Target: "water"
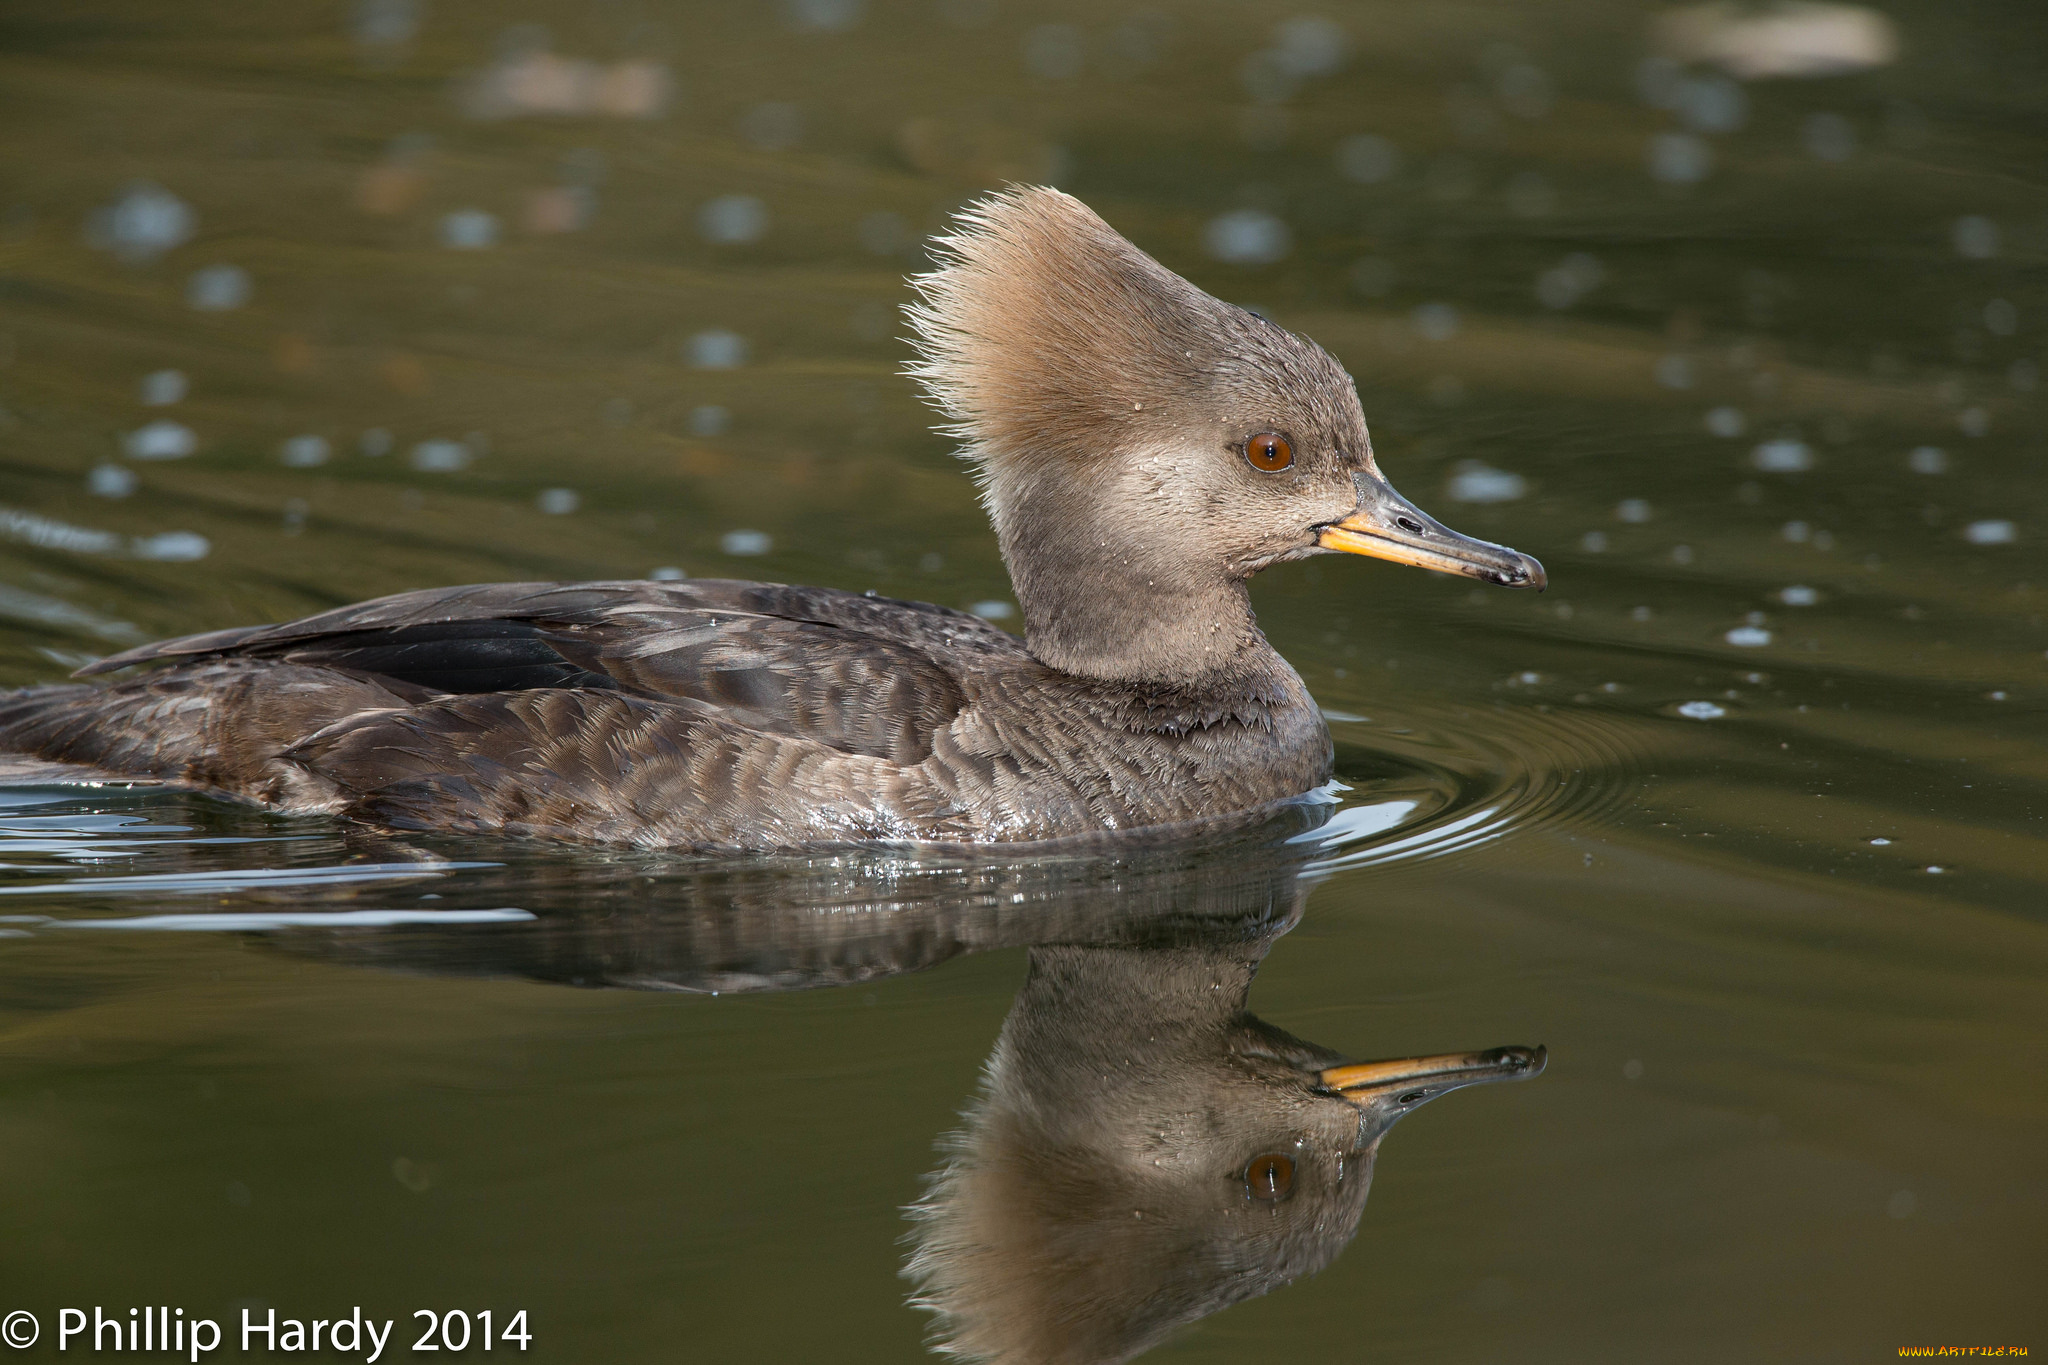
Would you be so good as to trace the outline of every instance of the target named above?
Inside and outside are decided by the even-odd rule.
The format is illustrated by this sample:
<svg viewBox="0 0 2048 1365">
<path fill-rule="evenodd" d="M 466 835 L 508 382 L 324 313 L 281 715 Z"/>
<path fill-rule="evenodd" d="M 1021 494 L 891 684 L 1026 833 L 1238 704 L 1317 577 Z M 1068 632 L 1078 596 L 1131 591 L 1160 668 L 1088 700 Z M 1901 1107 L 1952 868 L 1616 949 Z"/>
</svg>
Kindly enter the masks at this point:
<svg viewBox="0 0 2048 1365">
<path fill-rule="evenodd" d="M 1450 1096 L 1387 1137 L 1356 1240 L 1320 1274 L 1185 1326 L 1156 1359 L 1863 1359 L 1913 1345 L 2039 1344 L 2048 1188 L 2041 1178 L 2048 569 L 2042 455 L 2042 17 L 2020 3 L 1889 10 L 1897 59 L 1860 72 L 1735 81 L 1629 5 L 1100 10 L 898 0 L 468 10 L 389 4 L 15 13 L 0 48 L 10 113 L 0 183 L 0 672 L 24 685 L 133 643 L 451 582 L 688 573 L 868 588 L 1002 615 L 1010 593 L 970 486 L 897 371 L 901 278 L 946 210 L 1004 179 L 1056 179 L 1175 269 L 1324 342 L 1357 376 L 1383 464 L 1399 488 L 1454 526 L 1540 555 L 1554 586 L 1539 598 L 1329 557 L 1259 578 L 1260 619 L 1327 709 L 1339 747 L 1340 803 L 1214 848 L 1055 860 L 775 859 L 722 863 L 370 834 L 147 787 L 0 792 L 1 1310 L 37 1313 L 49 1355 L 63 1306 L 392 1319 L 405 1349 L 421 1309 L 527 1313 L 532 1352 L 556 1359 L 916 1359 L 926 1322 L 904 1303 L 907 1220 L 1005 1025 L 1055 1055 L 1025 976 L 1107 962 L 1136 1002 L 1188 961 L 1265 959 L 1249 1004 L 1273 1025 L 1359 1059 L 1546 1043 L 1538 1080 Z M 1804 58 L 1736 46 L 1734 75 Z"/>
</svg>

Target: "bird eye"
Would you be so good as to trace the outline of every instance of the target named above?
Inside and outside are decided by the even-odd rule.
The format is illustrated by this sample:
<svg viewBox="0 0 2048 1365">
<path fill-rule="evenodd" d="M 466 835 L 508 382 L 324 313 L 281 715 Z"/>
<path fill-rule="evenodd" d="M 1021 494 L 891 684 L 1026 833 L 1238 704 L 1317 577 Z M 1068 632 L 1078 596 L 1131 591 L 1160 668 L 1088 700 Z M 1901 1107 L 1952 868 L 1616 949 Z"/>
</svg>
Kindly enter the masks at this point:
<svg viewBox="0 0 2048 1365">
<path fill-rule="evenodd" d="M 1280 472 L 1290 467 L 1294 459 L 1290 443 L 1282 436 L 1276 433 L 1263 433 L 1250 438 L 1245 448 L 1247 458 L 1253 467 L 1264 472 Z"/>
<path fill-rule="evenodd" d="M 1294 1162 L 1284 1154 L 1273 1153 L 1258 1156 L 1249 1164 L 1244 1177 L 1248 1189 L 1253 1198 L 1276 1203 L 1290 1193 L 1294 1174 Z"/>
</svg>

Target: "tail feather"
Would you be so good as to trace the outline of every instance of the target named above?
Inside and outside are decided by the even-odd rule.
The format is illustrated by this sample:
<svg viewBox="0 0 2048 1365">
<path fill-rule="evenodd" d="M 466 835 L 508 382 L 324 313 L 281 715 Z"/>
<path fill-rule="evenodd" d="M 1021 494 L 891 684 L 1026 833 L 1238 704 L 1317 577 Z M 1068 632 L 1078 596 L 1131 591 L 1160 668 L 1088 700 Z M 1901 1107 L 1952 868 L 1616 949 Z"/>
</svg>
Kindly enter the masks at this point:
<svg viewBox="0 0 2048 1365">
<path fill-rule="evenodd" d="M 418 699 L 364 676 L 325 668 L 229 659 L 166 669 L 107 687 L 85 684 L 49 685 L 0 694 L 0 754 L 71 765 L 102 775 L 146 777 L 192 785 L 294 810 L 330 810 L 339 804 L 332 785 L 284 757 L 295 744 L 324 727 L 365 710 L 399 707 Z"/>
</svg>

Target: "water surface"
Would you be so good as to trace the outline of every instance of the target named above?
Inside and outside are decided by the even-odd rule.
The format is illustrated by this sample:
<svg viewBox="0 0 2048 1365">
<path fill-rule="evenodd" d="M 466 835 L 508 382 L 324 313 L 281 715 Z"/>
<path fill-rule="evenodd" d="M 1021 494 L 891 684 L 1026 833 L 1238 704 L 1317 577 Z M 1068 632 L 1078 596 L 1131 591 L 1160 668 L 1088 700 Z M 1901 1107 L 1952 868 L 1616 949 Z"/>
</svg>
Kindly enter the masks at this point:
<svg viewBox="0 0 2048 1365">
<path fill-rule="evenodd" d="M 389 591 L 467 581 L 678 574 L 824 583 L 1003 614 L 1009 590 L 970 484 L 899 372 L 902 281 L 947 211 L 1007 179 L 1058 182 L 1175 270 L 1322 342 L 1356 375 L 1381 462 L 1399 488 L 1453 526 L 1538 554 L 1553 589 L 1511 594 L 1350 558 L 1281 567 L 1256 582 L 1260 619 L 1332 717 L 1340 800 L 1224 847 L 1087 859 L 849 857 L 719 862 L 369 834 L 148 787 L 0 791 L 0 1310 L 38 1313 L 48 1354 L 60 1306 L 178 1304 L 194 1316 L 375 1314 L 526 1309 L 536 1351 L 557 1359 L 918 1359 L 926 1318 L 905 1305 L 905 1216 L 972 1098 L 1020 984 L 1048 952 L 1267 953 L 1249 1004 L 1278 1027 L 1360 1059 L 1547 1043 L 1541 1079 L 1450 1096 L 1387 1137 L 1356 1241 L 1321 1274 L 1189 1325 L 1156 1359 L 1864 1360 L 1915 1344 L 2040 1344 L 2048 1185 L 2043 1179 L 2048 500 L 2042 462 L 2043 17 L 2023 3 L 1893 6 L 1896 59 L 1843 75 L 1737 81 L 1711 63 L 1656 64 L 1650 11 L 1628 4 L 1286 7 L 797 0 L 785 4 L 146 6 L 113 0 L 0 15 L 0 675 L 27 685 L 146 638 L 294 616 Z"/>
</svg>

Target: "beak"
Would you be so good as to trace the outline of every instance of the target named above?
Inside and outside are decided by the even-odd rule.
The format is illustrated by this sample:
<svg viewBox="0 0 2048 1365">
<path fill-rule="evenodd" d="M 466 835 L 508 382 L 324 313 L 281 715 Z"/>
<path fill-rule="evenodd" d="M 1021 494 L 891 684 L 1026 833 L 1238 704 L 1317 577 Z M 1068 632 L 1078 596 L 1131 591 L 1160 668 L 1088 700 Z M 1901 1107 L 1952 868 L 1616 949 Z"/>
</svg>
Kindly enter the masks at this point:
<svg viewBox="0 0 2048 1365">
<path fill-rule="evenodd" d="M 1321 528 L 1317 544 L 1326 549 L 1375 557 L 1436 571 L 1473 577 L 1504 586 L 1545 588 L 1548 576 L 1539 561 L 1516 550 L 1456 533 L 1422 512 L 1378 476 L 1361 472 L 1354 477 L 1360 496 L 1359 509 L 1343 520 Z"/>
<path fill-rule="evenodd" d="M 1384 1114 L 1387 1122 L 1437 1096 L 1468 1085 L 1534 1078 L 1546 1068 L 1547 1049 L 1540 1045 L 1534 1048 L 1507 1046 L 1480 1052 L 1447 1054 L 1335 1066 L 1319 1072 L 1321 1088 L 1367 1112 Z"/>
</svg>

